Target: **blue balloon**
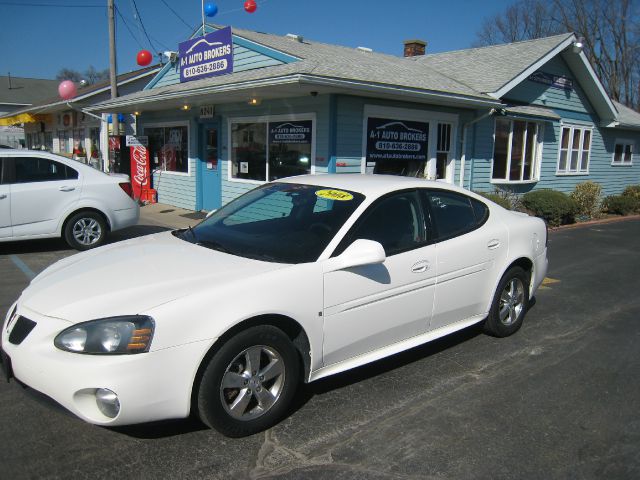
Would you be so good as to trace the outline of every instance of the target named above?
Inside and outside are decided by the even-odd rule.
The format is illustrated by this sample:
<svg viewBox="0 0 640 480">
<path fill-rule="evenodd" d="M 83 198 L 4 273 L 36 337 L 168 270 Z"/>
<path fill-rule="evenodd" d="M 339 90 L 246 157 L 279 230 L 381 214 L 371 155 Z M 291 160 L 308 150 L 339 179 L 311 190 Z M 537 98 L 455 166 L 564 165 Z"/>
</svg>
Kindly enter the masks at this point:
<svg viewBox="0 0 640 480">
<path fill-rule="evenodd" d="M 217 13 L 218 12 L 218 8 L 215 4 L 211 3 L 207 3 L 204 9 L 206 16 L 210 17 L 214 17 Z"/>
</svg>

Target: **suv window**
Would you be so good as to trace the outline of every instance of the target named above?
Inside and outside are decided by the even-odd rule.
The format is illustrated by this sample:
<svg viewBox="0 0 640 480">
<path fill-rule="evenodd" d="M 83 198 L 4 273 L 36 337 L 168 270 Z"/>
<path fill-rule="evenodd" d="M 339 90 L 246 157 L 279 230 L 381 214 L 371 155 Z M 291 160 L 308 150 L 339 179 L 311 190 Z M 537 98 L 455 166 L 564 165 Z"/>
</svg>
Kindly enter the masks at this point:
<svg viewBox="0 0 640 480">
<path fill-rule="evenodd" d="M 58 162 L 46 158 L 34 157 L 14 157 L 15 173 L 15 178 L 14 183 L 26 183 L 50 181 L 69 180 L 78 178 L 78 172 L 72 168 Z"/>
<path fill-rule="evenodd" d="M 428 240 L 425 227 L 425 221 L 421 207 L 420 198 L 417 191 L 406 191 L 393 194 L 378 200 L 368 208 L 336 249 L 332 256 L 340 255 L 351 243 L 358 239 L 364 239 L 373 240 L 381 243 L 387 256 L 391 256 L 395 254 L 410 250 L 426 244 Z"/>
<path fill-rule="evenodd" d="M 428 199 L 431 212 L 437 233 L 438 240 L 450 238 L 466 233 L 475 229 L 482 225 L 488 217 L 489 211 L 485 204 L 479 201 L 458 193 L 443 191 L 430 191 L 428 194 Z"/>
</svg>

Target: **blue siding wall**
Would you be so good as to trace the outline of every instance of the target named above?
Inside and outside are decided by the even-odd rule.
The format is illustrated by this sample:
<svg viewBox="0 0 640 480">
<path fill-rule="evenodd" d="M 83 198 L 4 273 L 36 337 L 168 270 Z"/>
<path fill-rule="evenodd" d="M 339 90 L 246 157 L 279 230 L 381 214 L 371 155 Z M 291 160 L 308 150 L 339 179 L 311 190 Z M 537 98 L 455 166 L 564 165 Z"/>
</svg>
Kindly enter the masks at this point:
<svg viewBox="0 0 640 480">
<path fill-rule="evenodd" d="M 234 51 L 233 70 L 234 73 L 283 64 L 293 60 L 285 55 L 253 44 L 243 39 L 234 36 L 233 53 Z M 179 61 L 167 64 L 144 89 L 154 89 L 166 86 L 180 83 Z M 208 27 L 207 31 L 214 31 Z"/>
<path fill-rule="evenodd" d="M 526 103 L 548 107 L 556 109 L 593 114 L 594 111 L 583 90 L 574 77 L 566 63 L 560 56 L 557 56 L 538 70 L 553 75 L 565 76 L 573 81 L 573 90 L 568 90 L 557 88 L 528 80 L 525 80 L 503 97 L 504 101 L 513 101 L 521 103 Z"/>
<path fill-rule="evenodd" d="M 491 182 L 491 170 L 493 146 L 494 120 L 490 118 L 478 123 L 475 127 L 467 168 L 474 171 L 465 172 L 465 187 L 480 191 L 492 191 L 496 188 L 521 193 L 536 189 L 549 188 L 569 193 L 580 183 L 589 180 L 601 184 L 604 195 L 619 194 L 628 184 L 640 184 L 640 159 L 634 154 L 634 166 L 611 166 L 612 157 L 616 139 L 635 140 L 635 153 L 640 147 L 640 132 L 628 131 L 600 127 L 598 119 L 584 92 L 573 76 L 563 59 L 558 56 L 542 67 L 540 71 L 556 75 L 566 76 L 574 81 L 571 91 L 556 88 L 526 80 L 503 97 L 506 102 L 527 103 L 543 106 L 551 109 L 562 117 L 562 121 L 543 121 L 543 146 L 540 170 L 540 178 L 538 182 L 517 185 Z M 593 128 L 589 167 L 589 174 L 557 175 L 558 151 L 562 123 Z"/>
</svg>

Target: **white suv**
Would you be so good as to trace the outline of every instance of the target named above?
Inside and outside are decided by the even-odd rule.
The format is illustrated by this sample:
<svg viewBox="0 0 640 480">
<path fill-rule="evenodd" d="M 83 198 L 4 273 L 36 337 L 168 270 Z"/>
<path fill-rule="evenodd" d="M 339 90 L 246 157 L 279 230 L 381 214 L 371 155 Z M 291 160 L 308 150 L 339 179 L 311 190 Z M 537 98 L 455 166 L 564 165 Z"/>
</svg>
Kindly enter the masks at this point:
<svg viewBox="0 0 640 480">
<path fill-rule="evenodd" d="M 131 197 L 131 185 L 126 175 L 108 175 L 76 161 L 45 152 L 0 149 L 0 242 L 53 237 L 63 237 L 70 246 L 79 250 L 85 250 L 102 244 L 108 231 L 113 231 L 136 224 L 139 217 L 139 206 Z"/>
</svg>

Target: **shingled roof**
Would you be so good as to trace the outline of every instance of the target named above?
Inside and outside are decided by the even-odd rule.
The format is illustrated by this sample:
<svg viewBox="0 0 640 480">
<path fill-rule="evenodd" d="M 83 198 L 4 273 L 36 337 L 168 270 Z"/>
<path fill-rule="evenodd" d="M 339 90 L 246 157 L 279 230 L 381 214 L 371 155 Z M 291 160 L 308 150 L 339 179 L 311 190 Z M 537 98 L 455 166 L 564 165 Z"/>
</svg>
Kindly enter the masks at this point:
<svg viewBox="0 0 640 480">
<path fill-rule="evenodd" d="M 418 63 L 436 70 L 446 75 L 455 77 L 459 81 L 480 92 L 487 93 L 497 92 L 503 87 L 568 40 L 574 37 L 572 32 L 543 38 L 519 42 L 426 55 L 419 57 L 411 57 Z"/>
<path fill-rule="evenodd" d="M 5 76 L 0 76 L 0 104 L 13 104 L 17 106 L 29 105 L 55 95 L 59 81 L 56 80 L 27 78 L 23 77 Z"/>
</svg>

